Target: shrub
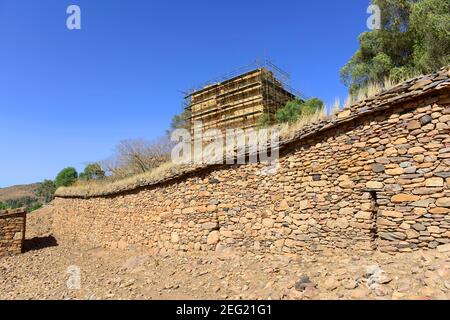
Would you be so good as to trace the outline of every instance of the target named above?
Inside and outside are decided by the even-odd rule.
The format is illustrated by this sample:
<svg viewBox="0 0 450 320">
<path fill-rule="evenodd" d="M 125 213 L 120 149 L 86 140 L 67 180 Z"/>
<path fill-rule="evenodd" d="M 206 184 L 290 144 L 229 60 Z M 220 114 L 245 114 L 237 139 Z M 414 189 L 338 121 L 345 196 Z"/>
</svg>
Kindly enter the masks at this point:
<svg viewBox="0 0 450 320">
<path fill-rule="evenodd" d="M 75 168 L 71 167 L 70 167 L 63 169 L 57 176 L 55 180 L 56 187 L 58 188 L 63 186 L 66 187 L 71 185 L 76 182 L 77 178 L 78 178 L 78 174 Z"/>
<path fill-rule="evenodd" d="M 50 180 L 44 180 L 39 186 L 36 191 L 36 196 L 43 199 L 44 203 L 48 203 L 53 200 L 55 191 L 56 191 L 56 185 L 54 181 Z"/>
<path fill-rule="evenodd" d="M 371 0 L 372 4 L 379 6 L 382 12 L 381 21 L 381 29 L 362 33 L 359 37 L 359 48 L 350 60 L 341 70 L 341 77 L 344 84 L 348 86 L 352 95 L 361 89 L 371 84 L 377 84 L 382 85 L 386 77 L 398 82 L 413 75 L 430 73 L 445 65 L 450 64 L 450 30 L 447 25 L 450 18 L 450 1 L 444 0 Z"/>
<path fill-rule="evenodd" d="M 312 98 L 304 101 L 298 99 L 290 101 L 282 108 L 277 111 L 276 116 L 276 121 L 279 123 L 291 123 L 296 122 L 299 118 L 304 117 L 310 116 L 323 109 L 324 103 L 320 99 L 316 98 Z"/>
<path fill-rule="evenodd" d="M 301 106 L 303 102 L 300 100 L 293 100 L 288 102 L 285 106 L 277 111 L 276 116 L 276 121 L 279 123 L 285 123 L 287 122 L 292 123 L 298 120 L 299 116 L 300 116 Z"/>
<path fill-rule="evenodd" d="M 26 197 L 15 198 L 13 199 L 9 199 L 5 201 L 6 204 L 9 208 L 14 209 L 18 208 L 27 207 L 27 208 L 38 201 L 38 199 L 33 197 L 26 196 Z"/>
<path fill-rule="evenodd" d="M 258 127 L 262 128 L 267 127 L 270 125 L 270 118 L 268 114 L 263 114 L 260 118 L 258 122 Z"/>
<path fill-rule="evenodd" d="M 30 212 L 38 209 L 42 207 L 42 205 L 37 198 L 27 196 L 25 197 L 17 198 L 5 200 L 5 202 L 0 202 L 0 210 L 13 209 L 22 208 L 26 208 L 28 212 Z"/>
<path fill-rule="evenodd" d="M 27 212 L 31 212 L 39 209 L 42 208 L 43 205 L 40 203 L 37 202 L 33 204 L 27 208 Z"/>
<path fill-rule="evenodd" d="M 79 178 L 83 180 L 97 180 L 104 179 L 106 175 L 105 176 L 105 171 L 101 168 L 100 164 L 96 163 L 91 163 L 86 166 L 83 172 L 79 175 Z"/>
<path fill-rule="evenodd" d="M 301 108 L 301 116 L 310 116 L 318 112 L 318 111 L 322 111 L 324 107 L 324 102 L 317 98 L 312 98 L 307 100 L 306 100 L 303 104 Z"/>
<path fill-rule="evenodd" d="M 191 125 L 190 121 L 191 113 L 190 109 L 184 109 L 181 113 L 176 115 L 172 117 L 170 128 L 171 129 L 167 130 L 167 133 L 170 137 L 170 135 L 174 130 L 179 129 L 185 129 L 189 130 Z"/>
<path fill-rule="evenodd" d="M 115 155 L 108 160 L 103 162 L 103 165 L 113 178 L 121 178 L 151 171 L 170 160 L 170 154 L 172 145 L 167 136 L 153 141 L 149 141 L 141 139 L 131 140 L 125 140 L 120 142 L 116 149 Z"/>
</svg>

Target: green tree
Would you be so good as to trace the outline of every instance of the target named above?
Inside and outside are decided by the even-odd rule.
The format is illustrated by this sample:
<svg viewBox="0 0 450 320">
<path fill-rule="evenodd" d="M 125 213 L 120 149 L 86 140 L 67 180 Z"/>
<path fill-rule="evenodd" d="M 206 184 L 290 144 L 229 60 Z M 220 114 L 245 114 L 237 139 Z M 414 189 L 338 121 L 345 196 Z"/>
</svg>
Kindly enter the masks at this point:
<svg viewBox="0 0 450 320">
<path fill-rule="evenodd" d="M 450 63 L 450 1 L 446 0 L 424 0 L 418 2 L 413 5 L 410 19 L 411 31 L 415 37 L 413 58 L 415 67 L 420 71 L 424 73 L 435 70 Z"/>
<path fill-rule="evenodd" d="M 71 185 L 76 182 L 77 178 L 78 178 L 78 174 L 75 168 L 71 167 L 70 167 L 63 169 L 57 176 L 55 180 L 56 187 L 58 188 L 64 186 L 66 187 Z"/>
<path fill-rule="evenodd" d="M 42 203 L 36 202 L 34 203 L 27 208 L 27 212 L 32 212 L 39 209 L 43 207 Z"/>
<path fill-rule="evenodd" d="M 50 180 L 44 180 L 39 186 L 35 192 L 36 196 L 43 199 L 44 203 L 48 203 L 53 200 L 55 191 L 56 191 L 56 185 L 54 181 Z"/>
<path fill-rule="evenodd" d="M 359 37 L 360 47 L 351 59 L 341 70 L 341 76 L 343 83 L 347 85 L 352 93 L 366 86 L 370 83 L 383 84 L 386 78 L 390 78 L 394 81 L 399 81 L 408 76 L 419 73 L 427 73 L 432 72 L 442 66 L 450 63 L 450 30 L 448 22 L 450 18 L 450 2 L 446 0 L 372 0 L 372 3 L 381 9 L 381 29 L 362 33 Z"/>
<path fill-rule="evenodd" d="M 180 129 L 185 129 L 189 130 L 191 125 L 190 120 L 191 116 L 191 112 L 190 109 L 184 109 L 181 113 L 176 115 L 172 117 L 170 128 L 167 132 L 169 136 L 173 131 L 173 130 Z"/>
<path fill-rule="evenodd" d="M 269 114 L 265 113 L 259 118 L 258 122 L 258 126 L 259 128 L 263 128 L 269 126 L 271 121 L 270 122 L 270 118 Z"/>
<path fill-rule="evenodd" d="M 96 163 L 93 163 L 89 164 L 85 167 L 84 172 L 80 173 L 79 178 L 85 180 L 97 180 L 104 179 L 105 177 L 105 172 L 100 165 L 101 164 Z"/>
<path fill-rule="evenodd" d="M 10 208 L 13 209 L 25 207 L 27 208 L 34 204 L 38 202 L 38 199 L 37 199 L 33 197 L 25 196 L 26 197 L 21 197 L 17 198 L 9 199 L 5 201 L 6 205 Z"/>
<path fill-rule="evenodd" d="M 318 111 L 322 111 L 324 107 L 324 105 L 323 101 L 317 98 L 311 98 L 305 101 L 304 101 L 301 107 L 301 116 L 309 116 L 314 114 L 318 112 Z"/>
<path fill-rule="evenodd" d="M 0 210 L 4 210 L 9 209 L 9 207 L 6 203 L 0 202 Z"/>
<path fill-rule="evenodd" d="M 285 106 L 277 111 L 276 116 L 276 121 L 280 123 L 284 123 L 288 122 L 291 123 L 297 121 L 300 116 L 301 110 L 302 104 L 303 106 L 303 101 L 297 99 L 295 100 L 289 101 Z"/>
<path fill-rule="evenodd" d="M 37 198 L 32 197 L 28 196 L 24 196 L 26 197 L 22 197 L 10 199 L 6 199 L 5 203 L 0 204 L 0 208 L 9 209 L 26 208 L 28 212 L 30 212 L 40 208 L 42 205 Z"/>
<path fill-rule="evenodd" d="M 276 121 L 279 123 L 292 123 L 303 117 L 308 117 L 323 109 L 324 103 L 320 99 L 316 98 L 312 98 L 305 101 L 297 99 L 290 101 L 282 108 L 277 111 L 276 116 Z"/>
</svg>

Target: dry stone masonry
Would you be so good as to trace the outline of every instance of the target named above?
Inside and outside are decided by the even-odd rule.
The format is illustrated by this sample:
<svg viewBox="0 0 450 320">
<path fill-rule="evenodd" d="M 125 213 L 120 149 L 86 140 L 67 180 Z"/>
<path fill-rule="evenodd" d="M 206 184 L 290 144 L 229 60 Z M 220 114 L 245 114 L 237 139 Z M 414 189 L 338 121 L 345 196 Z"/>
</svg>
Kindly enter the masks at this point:
<svg viewBox="0 0 450 320">
<path fill-rule="evenodd" d="M 25 239 L 26 217 L 26 209 L 16 209 L 14 210 L 6 210 L 0 211 L 0 257 L 8 255 L 13 255 L 22 253 L 23 248 L 23 244 Z"/>
<path fill-rule="evenodd" d="M 239 249 L 263 253 L 272 252 L 298 253 L 305 251 L 317 251 L 326 248 L 349 248 L 355 250 L 380 250 L 386 252 L 402 252 L 424 249 L 450 250 L 450 72 L 448 67 L 434 74 L 414 78 L 340 112 L 335 118 L 304 127 L 292 138 L 281 143 L 279 171 L 273 175 L 261 175 L 262 164 L 253 164 L 196 168 L 158 181 L 148 181 L 132 188 L 100 194 L 59 194 L 53 203 L 54 215 L 54 231 L 58 241 L 75 242 L 88 246 L 120 248 L 143 246 L 166 252 L 178 251 Z"/>
</svg>

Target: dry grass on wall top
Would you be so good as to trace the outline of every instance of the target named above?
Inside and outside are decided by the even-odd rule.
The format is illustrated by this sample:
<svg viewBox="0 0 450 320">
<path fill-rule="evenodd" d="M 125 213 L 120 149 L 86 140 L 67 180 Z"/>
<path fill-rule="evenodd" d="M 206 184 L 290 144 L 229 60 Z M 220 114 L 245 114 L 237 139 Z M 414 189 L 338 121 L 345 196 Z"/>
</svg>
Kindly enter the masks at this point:
<svg viewBox="0 0 450 320">
<path fill-rule="evenodd" d="M 336 121 L 344 122 L 346 118 L 350 119 L 359 116 L 351 114 L 356 110 L 358 111 L 364 107 L 368 107 L 375 108 L 391 99 L 392 94 L 401 98 L 406 95 L 415 96 L 425 93 L 421 88 L 413 91 L 412 88 L 424 82 L 433 82 L 429 79 L 433 79 L 440 84 L 444 81 L 447 86 L 450 76 L 449 66 L 443 68 L 437 73 L 413 78 L 396 85 L 389 78 L 382 84 L 372 84 L 361 90 L 353 96 L 348 97 L 342 107 L 337 99 L 329 114 L 326 113 L 326 108 L 308 117 L 300 118 L 297 122 L 290 124 L 276 125 L 280 131 L 280 138 L 281 144 L 294 138 L 302 136 L 303 131 L 309 132 L 314 131 L 315 126 L 319 123 L 332 123 Z M 115 179 L 109 178 L 102 181 L 79 181 L 74 186 L 59 188 L 56 192 L 56 197 L 83 197 L 100 196 L 112 194 L 134 189 L 140 187 L 150 185 L 194 171 L 200 168 L 204 168 L 207 165 L 198 165 L 194 166 L 182 165 L 178 165 L 171 162 L 166 162 L 151 171 L 121 179 Z M 428 90 L 433 89 L 432 85 Z"/>
<path fill-rule="evenodd" d="M 187 166 L 177 165 L 171 162 L 167 162 L 152 170 L 147 172 L 116 180 L 114 179 L 79 181 L 74 185 L 69 187 L 62 187 L 58 188 L 55 194 L 57 196 L 84 196 L 113 193 L 122 190 L 132 189 L 143 185 L 150 184 L 151 182 L 160 180 L 177 173 L 181 171 L 183 167 L 185 170 Z"/>
<path fill-rule="evenodd" d="M 60 196 L 69 197 L 98 195 L 109 194 L 124 190 L 130 190 L 142 186 L 152 184 L 156 182 L 184 172 L 193 170 L 196 168 L 176 164 L 169 161 L 147 172 L 119 179 L 109 178 L 102 180 L 92 180 L 84 181 L 80 180 L 72 186 L 68 187 L 60 187 L 56 192 L 56 196 Z M 305 126 L 327 118 L 325 111 L 320 111 L 310 116 L 302 118 L 291 124 L 276 125 L 280 131 L 280 139 L 281 141 L 293 138 L 294 135 Z M 204 157 L 208 159 L 208 155 L 204 153 Z"/>
</svg>

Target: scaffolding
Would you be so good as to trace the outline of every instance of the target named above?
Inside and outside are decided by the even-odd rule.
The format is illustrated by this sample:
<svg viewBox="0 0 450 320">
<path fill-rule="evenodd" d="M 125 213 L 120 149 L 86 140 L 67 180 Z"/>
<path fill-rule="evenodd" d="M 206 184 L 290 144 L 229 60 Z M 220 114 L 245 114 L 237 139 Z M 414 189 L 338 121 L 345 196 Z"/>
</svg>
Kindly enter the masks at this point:
<svg viewBox="0 0 450 320">
<path fill-rule="evenodd" d="M 208 82 L 198 87 L 189 90 L 185 97 L 185 108 L 191 111 L 191 130 L 194 131 L 194 123 L 201 122 L 203 131 L 211 129 L 219 129 L 223 134 L 228 129 L 246 129 L 256 127 L 262 115 L 267 114 L 269 121 L 273 121 L 277 110 L 282 107 L 289 101 L 295 99 L 303 99 L 302 95 L 291 88 L 288 84 L 290 76 L 267 59 L 262 62 L 258 61 L 219 78 Z"/>
</svg>

